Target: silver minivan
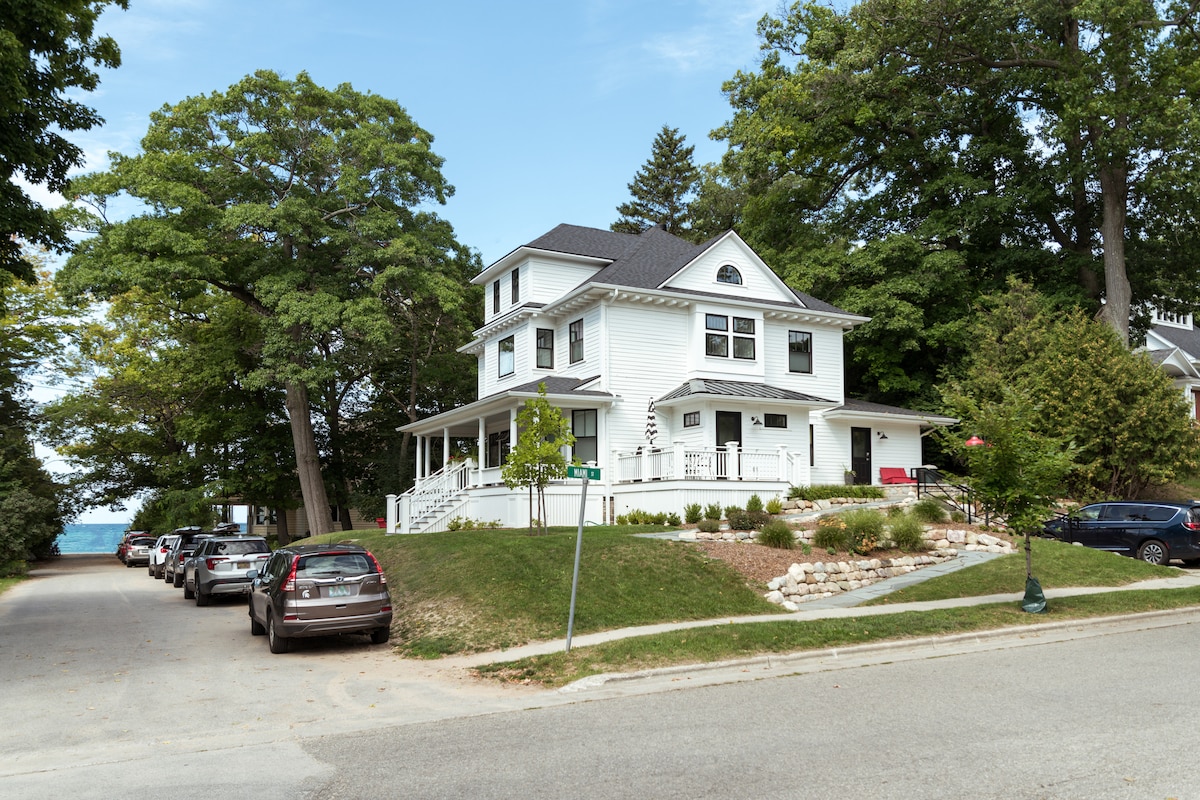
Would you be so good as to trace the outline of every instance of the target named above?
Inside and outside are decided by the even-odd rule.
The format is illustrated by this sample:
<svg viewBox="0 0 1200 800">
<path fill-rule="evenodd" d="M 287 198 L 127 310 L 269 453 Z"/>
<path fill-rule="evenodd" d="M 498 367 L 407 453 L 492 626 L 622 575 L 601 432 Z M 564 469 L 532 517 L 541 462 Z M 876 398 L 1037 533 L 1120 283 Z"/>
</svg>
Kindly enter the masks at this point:
<svg viewBox="0 0 1200 800">
<path fill-rule="evenodd" d="M 372 643 L 381 644 L 389 641 L 392 609 L 386 576 L 375 557 L 362 546 L 347 544 L 309 544 L 280 548 L 273 553 L 261 570 L 253 571 L 248 610 L 252 635 L 267 635 L 269 648 L 274 653 L 286 653 L 292 638 L 352 633 L 369 635 Z"/>
</svg>

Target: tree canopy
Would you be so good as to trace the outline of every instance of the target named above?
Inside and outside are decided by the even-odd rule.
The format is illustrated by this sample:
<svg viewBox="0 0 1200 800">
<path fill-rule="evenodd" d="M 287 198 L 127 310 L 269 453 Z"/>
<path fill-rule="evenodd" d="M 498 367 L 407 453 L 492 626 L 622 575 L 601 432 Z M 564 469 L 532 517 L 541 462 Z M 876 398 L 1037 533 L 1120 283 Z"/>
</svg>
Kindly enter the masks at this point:
<svg viewBox="0 0 1200 800">
<path fill-rule="evenodd" d="M 127 0 L 0 0 L 0 269 L 28 281 L 35 277 L 30 265 L 22 258 L 20 240 L 62 252 L 70 246 L 64 228 L 51 212 L 32 199 L 14 180 L 19 177 L 58 193 L 66 187 L 70 170 L 83 165 L 83 151 L 65 137 L 66 132 L 89 130 L 101 121 L 96 112 L 71 94 L 74 90 L 93 91 L 100 81 L 95 69 L 120 66 L 120 52 L 113 38 L 94 35 L 95 22 L 107 5 L 127 9 Z"/>
<path fill-rule="evenodd" d="M 398 317 L 388 311 L 428 302 L 460 317 L 465 272 L 475 265 L 474 257 L 454 240 L 451 227 L 424 207 L 443 202 L 453 191 L 441 174 L 442 159 L 431 150 L 433 137 L 415 123 L 398 103 L 345 85 L 325 90 L 303 73 L 291 81 L 261 70 L 221 93 L 189 98 L 154 112 L 139 155 L 113 155 L 111 169 L 79 179 L 75 184 L 94 236 L 81 244 L 58 278 L 71 294 L 111 298 L 134 289 L 161 294 L 175 305 L 209 292 L 237 301 L 256 316 L 254 326 L 237 331 L 240 344 L 254 355 L 254 367 L 243 378 L 247 391 L 282 388 L 309 531 L 315 535 L 330 530 L 328 492 L 322 469 L 328 469 L 329 434 L 347 385 L 366 380 L 378 369 L 370 354 L 394 347 Z M 143 202 L 144 211 L 121 222 L 106 219 L 106 202 L 123 192 Z"/>
</svg>

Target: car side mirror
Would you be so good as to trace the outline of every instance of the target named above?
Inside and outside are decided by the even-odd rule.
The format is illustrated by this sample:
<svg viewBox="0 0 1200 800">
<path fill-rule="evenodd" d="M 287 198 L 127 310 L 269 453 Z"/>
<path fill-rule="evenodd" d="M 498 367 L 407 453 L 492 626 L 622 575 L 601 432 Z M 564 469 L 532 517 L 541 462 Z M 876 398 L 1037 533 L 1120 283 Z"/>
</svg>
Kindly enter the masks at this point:
<svg viewBox="0 0 1200 800">
<path fill-rule="evenodd" d="M 246 576 L 248 579 L 253 581 L 257 579 L 259 574 L 257 569 L 247 569 Z"/>
</svg>

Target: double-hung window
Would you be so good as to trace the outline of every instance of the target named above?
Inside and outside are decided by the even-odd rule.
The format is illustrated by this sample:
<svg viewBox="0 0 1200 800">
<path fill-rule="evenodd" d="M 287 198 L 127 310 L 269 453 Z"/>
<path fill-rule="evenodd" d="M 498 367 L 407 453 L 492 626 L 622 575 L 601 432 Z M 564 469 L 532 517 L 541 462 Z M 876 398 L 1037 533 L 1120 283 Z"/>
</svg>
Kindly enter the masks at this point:
<svg viewBox="0 0 1200 800">
<path fill-rule="evenodd" d="M 598 455 L 597 420 L 597 411 L 593 409 L 572 410 L 572 432 L 576 439 L 573 449 L 572 456 L 582 462 L 597 461 Z"/>
<path fill-rule="evenodd" d="M 498 376 L 502 377 L 513 374 L 515 370 L 515 341 L 514 336 L 509 336 L 499 341 L 498 346 Z"/>
<path fill-rule="evenodd" d="M 511 301 L 513 305 L 518 305 L 520 293 L 520 281 L 519 268 L 514 268 L 511 274 Z"/>
<path fill-rule="evenodd" d="M 732 358 L 752 361 L 756 358 L 755 337 L 756 323 L 754 319 L 713 314 L 705 314 L 706 327 L 705 344 L 706 355 L 717 357 L 729 357 L 731 353 L 731 338 L 732 340 Z"/>
<path fill-rule="evenodd" d="M 812 373 L 812 336 L 811 332 L 788 331 L 788 357 L 789 371 L 795 373 Z"/>
<path fill-rule="evenodd" d="M 499 280 L 496 280 L 493 284 L 492 296 L 493 304 L 493 314 L 498 313 L 500 308 L 500 287 Z"/>
<path fill-rule="evenodd" d="M 570 323 L 568 329 L 569 337 L 569 360 L 571 364 L 578 363 L 584 359 L 584 324 L 582 319 Z"/>
<path fill-rule="evenodd" d="M 554 329 L 542 329 L 540 328 L 536 330 L 536 365 L 538 368 L 553 369 L 554 365 Z"/>
</svg>

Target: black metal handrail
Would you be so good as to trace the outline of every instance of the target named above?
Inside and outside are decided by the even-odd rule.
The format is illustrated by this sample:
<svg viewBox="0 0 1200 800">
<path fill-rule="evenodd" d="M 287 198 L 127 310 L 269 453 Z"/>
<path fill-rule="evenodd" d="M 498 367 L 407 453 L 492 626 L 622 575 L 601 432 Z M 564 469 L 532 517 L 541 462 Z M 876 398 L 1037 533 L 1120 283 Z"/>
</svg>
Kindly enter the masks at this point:
<svg viewBox="0 0 1200 800">
<path fill-rule="evenodd" d="M 930 467 L 918 467 L 914 471 L 917 482 L 917 498 L 929 497 L 940 501 L 965 514 L 968 523 L 974 523 L 978 516 L 973 492 L 969 486 L 952 482 L 940 470 Z"/>
</svg>

